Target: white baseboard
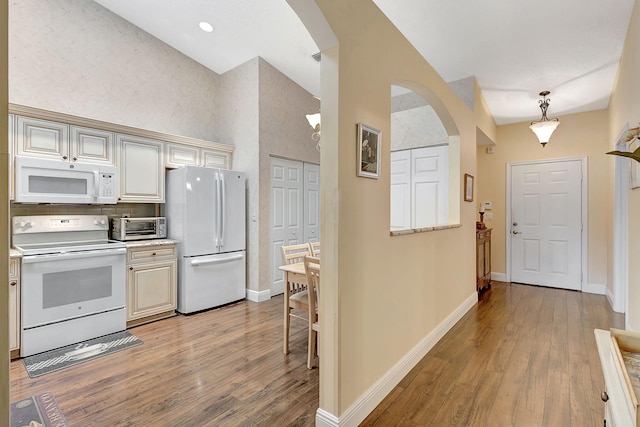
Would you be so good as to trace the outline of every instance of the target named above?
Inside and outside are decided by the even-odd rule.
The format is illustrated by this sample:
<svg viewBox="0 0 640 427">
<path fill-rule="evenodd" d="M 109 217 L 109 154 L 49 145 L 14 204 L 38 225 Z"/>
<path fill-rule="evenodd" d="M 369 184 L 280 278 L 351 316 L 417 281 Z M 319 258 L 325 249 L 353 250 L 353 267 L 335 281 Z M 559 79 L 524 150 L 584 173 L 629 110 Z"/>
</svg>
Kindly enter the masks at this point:
<svg viewBox="0 0 640 427">
<path fill-rule="evenodd" d="M 606 285 L 590 284 L 588 283 L 583 286 L 582 291 L 582 292 L 596 294 L 602 295 L 606 295 Z"/>
<path fill-rule="evenodd" d="M 339 419 L 332 414 L 323 410 L 318 408 L 316 412 L 316 422 L 315 427 L 335 427 L 339 426 Z"/>
<path fill-rule="evenodd" d="M 494 280 L 503 282 L 507 282 L 507 279 L 506 274 L 502 273 L 491 272 L 491 279 Z"/>
<path fill-rule="evenodd" d="M 339 417 L 337 417 L 319 408 L 316 413 L 316 426 L 327 427 L 347 427 L 356 426 L 364 420 L 407 374 L 464 315 L 470 309 L 478 302 L 478 294 L 474 292 L 417 345 L 399 361 L 361 396 Z"/>
<path fill-rule="evenodd" d="M 612 292 L 613 291 L 608 288 L 607 287 L 605 293 L 608 303 L 609 301 L 610 307 L 613 311 L 614 303 L 614 296 Z"/>
<path fill-rule="evenodd" d="M 257 302 L 261 302 L 269 300 L 271 297 L 271 292 L 270 290 L 260 291 L 255 291 L 250 289 L 246 289 L 246 298 L 250 301 Z"/>
</svg>

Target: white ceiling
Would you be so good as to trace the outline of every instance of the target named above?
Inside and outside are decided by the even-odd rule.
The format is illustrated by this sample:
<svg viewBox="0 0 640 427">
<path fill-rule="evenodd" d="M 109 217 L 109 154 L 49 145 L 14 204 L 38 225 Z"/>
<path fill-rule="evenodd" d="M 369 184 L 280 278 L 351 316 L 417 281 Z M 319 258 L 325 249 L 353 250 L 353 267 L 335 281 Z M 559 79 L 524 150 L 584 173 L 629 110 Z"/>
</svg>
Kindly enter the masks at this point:
<svg viewBox="0 0 640 427">
<path fill-rule="evenodd" d="M 540 0 L 533 2 L 506 0 L 489 0 L 464 2 L 435 0 L 373 0 L 447 82 L 475 76 L 497 125 L 539 119 L 540 111 L 537 101 L 542 90 L 551 90 L 548 117 L 607 108 L 635 0 Z M 317 97 L 320 91 L 320 66 L 311 56 L 319 50 L 303 25 L 285 0 L 134 0 L 94 0 L 100 4 L 214 71 L 221 74 L 257 56 L 261 57 Z M 197 26 L 201 20 L 213 24 L 214 31 L 206 34 Z"/>
</svg>

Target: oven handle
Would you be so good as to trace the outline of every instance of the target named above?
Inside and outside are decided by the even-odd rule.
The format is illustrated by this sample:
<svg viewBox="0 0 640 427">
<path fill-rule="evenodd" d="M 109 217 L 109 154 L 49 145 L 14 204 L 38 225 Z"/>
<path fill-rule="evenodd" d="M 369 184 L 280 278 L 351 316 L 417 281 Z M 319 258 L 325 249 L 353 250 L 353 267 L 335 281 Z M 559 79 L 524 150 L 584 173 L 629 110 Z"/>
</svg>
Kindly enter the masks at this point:
<svg viewBox="0 0 640 427">
<path fill-rule="evenodd" d="M 25 264 L 50 261 L 63 261 L 77 259 L 84 259 L 94 257 L 100 257 L 114 255 L 126 254 L 126 248 L 115 248 L 113 249 L 95 250 L 60 253 L 41 255 L 27 255 L 22 257 L 22 263 Z"/>
</svg>

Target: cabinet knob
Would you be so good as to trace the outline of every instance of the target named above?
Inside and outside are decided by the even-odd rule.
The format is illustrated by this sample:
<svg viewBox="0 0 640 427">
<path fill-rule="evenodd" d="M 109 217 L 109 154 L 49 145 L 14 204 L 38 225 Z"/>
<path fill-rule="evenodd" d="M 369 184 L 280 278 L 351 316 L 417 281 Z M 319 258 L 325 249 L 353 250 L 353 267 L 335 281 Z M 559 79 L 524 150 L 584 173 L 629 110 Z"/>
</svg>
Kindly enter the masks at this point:
<svg viewBox="0 0 640 427">
<path fill-rule="evenodd" d="M 152 256 L 156 256 L 156 252 L 154 252 L 153 251 Z"/>
<path fill-rule="evenodd" d="M 61 157 L 64 159 L 62 160 L 66 160 L 69 158 L 66 156 Z"/>
<path fill-rule="evenodd" d="M 16 286 L 17 285 L 17 281 L 14 281 L 10 282 L 11 287 L 12 286 Z"/>
<path fill-rule="evenodd" d="M 73 157 L 72 159 L 73 161 L 77 161 L 77 157 Z"/>
<path fill-rule="evenodd" d="M 129 270 L 133 270 L 133 267 L 129 267 Z"/>
<path fill-rule="evenodd" d="M 601 394 L 601 398 L 603 402 L 607 402 L 609 399 L 609 397 L 607 393 L 605 392 L 607 391 L 603 391 Z"/>
</svg>

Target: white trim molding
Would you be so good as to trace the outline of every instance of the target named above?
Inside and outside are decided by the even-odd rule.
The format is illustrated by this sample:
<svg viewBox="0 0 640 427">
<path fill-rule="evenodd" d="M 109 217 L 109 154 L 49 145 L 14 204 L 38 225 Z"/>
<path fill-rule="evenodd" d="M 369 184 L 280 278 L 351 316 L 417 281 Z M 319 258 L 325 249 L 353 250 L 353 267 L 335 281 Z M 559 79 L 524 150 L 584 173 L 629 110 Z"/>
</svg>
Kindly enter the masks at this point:
<svg viewBox="0 0 640 427">
<path fill-rule="evenodd" d="M 319 408 L 316 412 L 316 426 L 323 427 L 345 427 L 358 426 L 411 370 L 435 345 L 478 301 L 478 294 L 474 292 L 411 350 L 389 370 L 361 396 L 339 417 L 329 413 Z"/>
<path fill-rule="evenodd" d="M 246 289 L 246 299 L 253 302 L 263 302 L 269 300 L 271 297 L 271 290 L 257 291 L 249 289 Z"/>
<path fill-rule="evenodd" d="M 491 280 L 494 280 L 504 282 L 508 282 L 507 277 L 508 276 L 504 273 L 501 273 L 491 272 Z"/>
</svg>

